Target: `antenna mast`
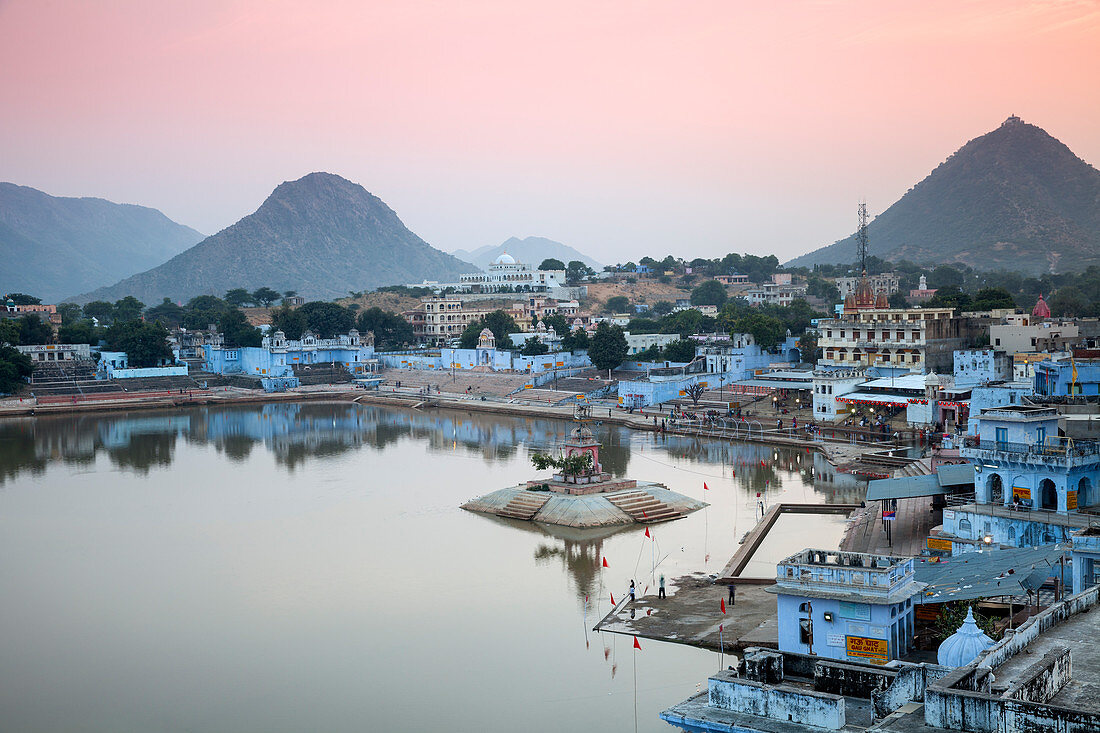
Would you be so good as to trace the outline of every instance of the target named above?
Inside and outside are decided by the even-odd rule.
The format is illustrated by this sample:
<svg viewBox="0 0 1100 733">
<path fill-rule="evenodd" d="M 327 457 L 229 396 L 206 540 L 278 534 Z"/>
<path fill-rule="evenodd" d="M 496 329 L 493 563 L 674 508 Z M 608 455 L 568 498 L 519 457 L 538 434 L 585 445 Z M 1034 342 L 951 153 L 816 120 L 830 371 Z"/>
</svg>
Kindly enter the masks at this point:
<svg viewBox="0 0 1100 733">
<path fill-rule="evenodd" d="M 867 229 L 867 208 L 865 202 L 860 202 L 858 210 L 859 225 L 857 233 L 857 253 L 859 258 L 862 273 L 866 275 L 866 264 L 868 240 Z"/>
</svg>

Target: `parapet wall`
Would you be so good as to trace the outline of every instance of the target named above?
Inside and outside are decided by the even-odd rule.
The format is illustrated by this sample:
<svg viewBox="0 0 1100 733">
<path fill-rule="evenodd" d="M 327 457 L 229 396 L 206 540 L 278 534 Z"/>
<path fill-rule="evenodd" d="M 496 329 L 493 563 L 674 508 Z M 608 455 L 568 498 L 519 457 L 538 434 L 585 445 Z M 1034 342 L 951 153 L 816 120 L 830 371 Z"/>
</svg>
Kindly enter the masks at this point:
<svg viewBox="0 0 1100 733">
<path fill-rule="evenodd" d="M 783 684 L 773 685 L 738 678 L 727 672 L 711 677 L 708 681 L 708 702 L 710 706 L 756 716 L 803 725 L 835 730 L 845 726 L 845 699 L 837 695 L 812 691 Z"/>
</svg>

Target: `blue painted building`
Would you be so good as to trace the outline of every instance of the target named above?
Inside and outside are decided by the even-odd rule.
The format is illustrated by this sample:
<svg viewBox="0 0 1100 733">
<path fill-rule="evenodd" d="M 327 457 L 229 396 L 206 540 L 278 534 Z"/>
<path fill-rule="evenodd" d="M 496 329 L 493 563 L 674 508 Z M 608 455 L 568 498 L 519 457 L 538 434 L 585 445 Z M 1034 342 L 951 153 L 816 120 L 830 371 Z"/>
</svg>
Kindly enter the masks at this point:
<svg viewBox="0 0 1100 733">
<path fill-rule="evenodd" d="M 944 534 L 960 540 L 953 543 L 954 553 L 963 552 L 983 545 L 1027 547 L 1066 541 L 1072 532 L 1088 526 L 1088 517 L 1079 510 L 1100 504 L 1100 442 L 1070 439 L 1058 436 L 1058 413 L 1054 408 L 1028 405 L 1010 405 L 984 410 L 978 417 L 978 435 L 967 439 L 959 449 L 959 455 L 973 464 L 975 469 L 975 502 L 944 511 L 942 529 Z"/>
<path fill-rule="evenodd" d="M 1093 396 L 1100 395 L 1100 360 L 1069 360 L 1060 361 L 1044 361 L 1034 366 L 1034 394 L 1045 396 L 1061 396 L 1078 395 Z"/>
<path fill-rule="evenodd" d="M 1009 382 L 1009 383 L 978 386 L 972 388 L 969 400 L 969 410 L 970 418 L 967 423 L 967 432 L 971 435 L 977 436 L 980 422 L 980 413 L 986 410 L 1013 405 L 1023 404 L 1025 399 L 1033 395 L 1033 388 L 1031 382 Z"/>
<path fill-rule="evenodd" d="M 372 337 L 368 336 L 365 344 L 357 330 L 353 329 L 347 334 L 331 339 L 320 339 L 307 330 L 300 340 L 287 340 L 282 330 L 263 336 L 261 347 L 225 347 L 220 335 L 204 347 L 204 370 L 220 374 L 240 374 L 266 378 L 294 377 L 294 369 L 316 364 L 339 364 L 354 376 L 363 376 L 373 371 L 375 354 Z"/>
<path fill-rule="evenodd" d="M 870 554 L 807 549 L 780 562 L 777 567 L 776 584 L 765 589 L 777 595 L 779 651 L 815 655 L 826 658 L 884 664 L 908 653 L 914 627 L 913 599 L 924 586 L 915 580 L 914 559 Z"/>
<path fill-rule="evenodd" d="M 1073 534 L 1071 538 L 1071 558 L 1073 589 L 1073 594 L 1077 594 L 1093 586 L 1100 584 L 1100 529 L 1090 527 Z"/>
<path fill-rule="evenodd" d="M 956 388 L 963 388 L 996 382 L 1011 381 L 1013 374 L 1013 357 L 1004 351 L 991 349 L 974 349 L 972 350 L 957 350 L 953 352 L 953 368 L 954 384 Z"/>
</svg>

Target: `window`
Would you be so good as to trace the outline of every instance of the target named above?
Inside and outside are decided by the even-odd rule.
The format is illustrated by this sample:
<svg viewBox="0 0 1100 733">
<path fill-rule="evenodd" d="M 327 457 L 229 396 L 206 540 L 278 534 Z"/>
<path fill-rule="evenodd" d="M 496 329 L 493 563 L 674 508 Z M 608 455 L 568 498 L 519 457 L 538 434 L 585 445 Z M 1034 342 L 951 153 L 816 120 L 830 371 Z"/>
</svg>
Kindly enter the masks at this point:
<svg viewBox="0 0 1100 733">
<path fill-rule="evenodd" d="M 1041 447 L 1045 445 L 1046 439 L 1046 427 L 1038 427 L 1036 433 L 1036 437 L 1037 445 Z"/>
<path fill-rule="evenodd" d="M 806 645 L 812 644 L 812 621 L 809 619 L 801 619 L 799 623 L 800 629 L 800 643 Z"/>
<path fill-rule="evenodd" d="M 997 427 L 995 430 L 995 438 L 998 448 L 1003 449 L 1007 444 L 1008 430 L 1004 427 Z"/>
</svg>

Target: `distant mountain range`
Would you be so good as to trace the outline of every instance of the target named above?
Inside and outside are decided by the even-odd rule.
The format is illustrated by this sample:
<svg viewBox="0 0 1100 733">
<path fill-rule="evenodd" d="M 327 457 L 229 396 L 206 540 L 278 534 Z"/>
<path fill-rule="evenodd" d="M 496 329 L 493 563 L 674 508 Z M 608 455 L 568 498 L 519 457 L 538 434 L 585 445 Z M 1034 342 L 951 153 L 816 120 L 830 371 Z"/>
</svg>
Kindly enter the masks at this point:
<svg viewBox="0 0 1100 733">
<path fill-rule="evenodd" d="M 546 258 L 555 258 L 566 264 L 571 261 L 578 260 L 597 270 L 603 268 L 601 263 L 571 247 L 550 239 L 534 236 L 530 236 L 522 239 L 512 237 L 496 247 L 487 245 L 472 251 L 456 250 L 452 254 L 456 257 L 473 263 L 483 270 L 501 255 L 507 253 L 518 262 L 529 263 L 536 267 Z"/>
<path fill-rule="evenodd" d="M 1100 262 L 1100 171 L 1080 159 L 1065 145 L 1036 126 L 1011 116 L 998 128 L 967 143 L 868 225 L 869 254 L 891 261 L 907 259 L 920 264 L 963 263 L 982 270 L 1009 269 L 1034 274 L 1080 270 Z M 789 261 L 789 267 L 856 262 L 856 244 L 854 235 Z"/>
<path fill-rule="evenodd" d="M 433 248 L 409 230 L 386 204 L 359 185 L 330 173 L 313 173 L 297 180 L 279 185 L 257 211 L 154 268 L 74 298 L 74 302 L 84 303 L 93 300 L 115 300 L 130 294 L 148 304 L 158 303 L 164 297 L 182 301 L 201 294 L 221 295 L 235 287 L 254 289 L 265 285 L 280 291 L 294 290 L 304 297 L 330 299 L 380 286 L 429 280 L 452 281 L 475 268 L 469 263 Z"/>
<path fill-rule="evenodd" d="M 73 198 L 55 197 L 33 188 L 0 182 L 0 293 L 21 292 L 39 296 L 46 302 L 58 302 L 63 296 L 108 284 L 161 263 L 200 241 L 203 235 L 193 229 L 174 222 L 157 210 L 140 206 L 114 203 L 99 198 Z"/>
</svg>

